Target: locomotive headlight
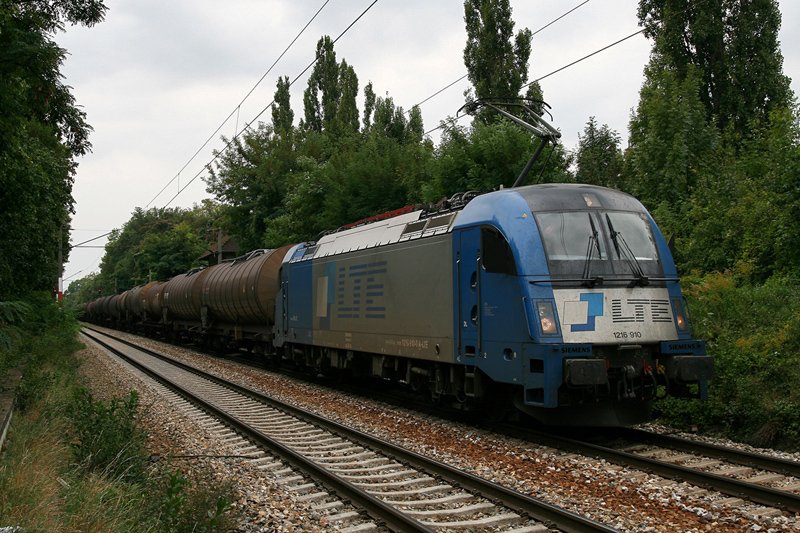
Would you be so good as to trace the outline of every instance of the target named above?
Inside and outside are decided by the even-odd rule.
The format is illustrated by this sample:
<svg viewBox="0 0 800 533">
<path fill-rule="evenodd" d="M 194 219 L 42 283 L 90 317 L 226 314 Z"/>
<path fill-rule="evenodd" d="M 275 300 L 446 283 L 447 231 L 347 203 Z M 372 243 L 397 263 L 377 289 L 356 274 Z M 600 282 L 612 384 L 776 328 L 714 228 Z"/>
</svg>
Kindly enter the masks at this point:
<svg viewBox="0 0 800 533">
<path fill-rule="evenodd" d="M 537 312 L 541 330 L 543 335 L 552 335 L 557 334 L 558 330 L 555 314 L 555 309 L 552 301 L 540 300 L 537 303 Z"/>
<path fill-rule="evenodd" d="M 684 302 L 680 299 L 676 298 L 672 300 L 673 311 L 677 328 L 681 331 L 686 331 L 688 328 L 688 317 L 686 312 L 686 308 Z"/>
</svg>

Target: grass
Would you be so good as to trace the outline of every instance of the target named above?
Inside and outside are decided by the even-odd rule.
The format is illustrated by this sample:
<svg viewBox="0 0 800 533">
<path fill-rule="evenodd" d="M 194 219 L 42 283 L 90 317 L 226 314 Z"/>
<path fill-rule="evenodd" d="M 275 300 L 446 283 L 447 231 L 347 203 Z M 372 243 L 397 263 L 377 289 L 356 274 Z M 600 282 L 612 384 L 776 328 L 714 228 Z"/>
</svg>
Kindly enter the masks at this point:
<svg viewBox="0 0 800 533">
<path fill-rule="evenodd" d="M 78 374 L 79 364 L 73 353 L 81 347 L 76 337 L 78 326 L 76 321 L 62 312 L 45 297 L 33 298 L 28 306 L 13 306 L 14 312 L 0 316 L 0 382 L 10 368 L 24 372 L 15 397 L 15 413 L 0 463 L 0 527 L 17 526 L 26 532 L 80 531 L 105 532 L 207 532 L 231 530 L 238 518 L 229 508 L 234 499 L 232 482 L 210 483 L 185 477 L 182 472 L 149 465 L 145 433 L 136 423 L 138 403 L 136 394 L 100 402 L 80 386 Z M 20 308 L 25 316 L 16 313 Z"/>
</svg>

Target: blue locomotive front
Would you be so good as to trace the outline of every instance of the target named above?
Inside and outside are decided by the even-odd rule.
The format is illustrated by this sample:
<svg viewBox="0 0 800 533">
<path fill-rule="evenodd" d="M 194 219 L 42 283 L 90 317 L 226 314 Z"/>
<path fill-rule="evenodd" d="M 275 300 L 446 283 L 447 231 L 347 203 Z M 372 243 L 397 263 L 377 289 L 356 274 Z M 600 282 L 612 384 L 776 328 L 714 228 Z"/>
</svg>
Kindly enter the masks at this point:
<svg viewBox="0 0 800 533">
<path fill-rule="evenodd" d="M 465 208 L 453 232 L 460 241 L 460 269 L 458 291 L 461 300 L 458 335 L 465 354 L 474 354 L 475 365 L 495 382 L 520 384 L 522 392 L 513 396 L 517 407 L 548 423 L 586 425 L 626 425 L 646 419 L 651 401 L 663 393 L 680 396 L 703 395 L 714 366 L 702 341 L 693 339 L 672 256 L 663 236 L 643 206 L 631 196 L 607 188 L 579 185 L 541 185 L 508 190 L 477 197 Z"/>
<path fill-rule="evenodd" d="M 714 367 L 703 342 L 692 338 L 675 268 L 667 243 L 643 206 L 631 196 L 610 189 L 581 185 L 539 185 L 502 190 L 481 195 L 447 211 L 413 210 L 327 235 L 314 243 L 298 245 L 286 255 L 281 269 L 274 345 L 286 357 L 323 371 L 339 370 L 393 380 L 430 395 L 431 399 L 503 413 L 509 404 L 549 424 L 590 425 L 625 425 L 646 420 L 651 402 L 661 394 L 702 395 Z"/>
</svg>

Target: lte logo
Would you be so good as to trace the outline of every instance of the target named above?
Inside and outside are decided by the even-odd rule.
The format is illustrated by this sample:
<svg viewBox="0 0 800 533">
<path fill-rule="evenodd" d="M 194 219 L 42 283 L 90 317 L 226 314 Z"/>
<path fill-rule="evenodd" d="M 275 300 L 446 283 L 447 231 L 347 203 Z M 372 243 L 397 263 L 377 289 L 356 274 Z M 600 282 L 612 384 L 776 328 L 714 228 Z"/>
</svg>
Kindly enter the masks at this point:
<svg viewBox="0 0 800 533">
<path fill-rule="evenodd" d="M 593 293 L 584 293 L 579 296 L 580 301 L 579 305 L 586 307 L 586 322 L 579 324 L 574 323 L 570 325 L 570 330 L 573 332 L 595 331 L 595 327 L 596 318 L 603 315 L 604 311 L 604 298 L 603 294 Z"/>
</svg>

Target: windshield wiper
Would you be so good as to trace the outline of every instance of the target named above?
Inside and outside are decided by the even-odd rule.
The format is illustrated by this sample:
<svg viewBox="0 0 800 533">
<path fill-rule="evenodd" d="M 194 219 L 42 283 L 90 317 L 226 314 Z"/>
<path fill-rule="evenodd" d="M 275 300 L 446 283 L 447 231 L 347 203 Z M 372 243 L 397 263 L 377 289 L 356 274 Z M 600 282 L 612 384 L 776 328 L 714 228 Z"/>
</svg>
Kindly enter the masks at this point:
<svg viewBox="0 0 800 533">
<path fill-rule="evenodd" d="M 619 259 L 624 259 L 633 273 L 635 278 L 629 286 L 633 287 L 637 285 L 646 286 L 649 284 L 649 279 L 645 275 L 641 266 L 629 246 L 620 232 L 615 231 L 614 227 L 608 214 L 605 216 L 615 250 Z"/>
<path fill-rule="evenodd" d="M 598 237 L 598 232 L 591 215 L 588 215 L 590 224 L 592 230 L 587 243 L 587 249 L 583 272 L 583 285 L 590 287 L 603 283 L 603 278 L 600 276 L 590 277 L 592 258 L 596 248 L 599 259 L 603 260 Z"/>
</svg>

